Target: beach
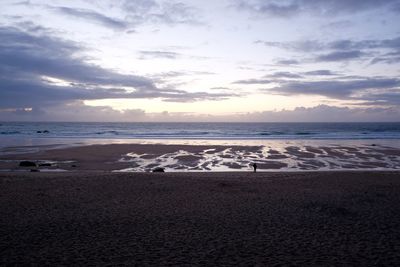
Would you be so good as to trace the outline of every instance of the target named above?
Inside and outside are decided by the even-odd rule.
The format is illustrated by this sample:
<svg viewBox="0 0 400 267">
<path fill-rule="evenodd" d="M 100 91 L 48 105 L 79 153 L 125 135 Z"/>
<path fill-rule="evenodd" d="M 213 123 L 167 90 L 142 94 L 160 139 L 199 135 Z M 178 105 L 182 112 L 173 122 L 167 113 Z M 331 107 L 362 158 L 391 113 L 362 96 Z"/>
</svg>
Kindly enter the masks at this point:
<svg viewBox="0 0 400 267">
<path fill-rule="evenodd" d="M 231 171 L 247 172 L 252 170 L 251 164 L 257 163 L 257 171 L 320 171 L 343 170 L 370 170 L 374 171 L 389 170 L 400 170 L 400 147 L 394 142 L 390 145 L 379 143 L 375 141 L 356 144 L 347 141 L 331 143 L 327 142 L 273 142 L 265 145 L 261 143 L 245 144 L 205 143 L 196 145 L 182 144 L 143 143 L 113 144 L 98 144 L 62 147 L 62 148 L 47 146 L 25 147 L 9 147 L 0 151 L 0 171 L 40 171 L 44 172 L 55 171 L 103 171 L 126 172 L 148 172 L 160 167 L 168 172 L 205 171 Z M 35 166 L 20 167 L 21 161 L 30 161 Z"/>
<path fill-rule="evenodd" d="M 11 146 L 0 149 L 0 204 L 1 266 L 30 265 L 161 266 L 203 266 L 208 265 L 253 266 L 308 265 L 315 266 L 338 265 L 372 265 L 392 266 L 399 264 L 400 234 L 400 151 L 396 141 L 296 141 L 268 142 L 197 141 L 171 142 L 104 143 L 57 145 Z M 255 162 L 258 166 L 256 174 L 251 167 Z M 161 168 L 164 173 L 154 173 Z"/>
<path fill-rule="evenodd" d="M 330 172 L 270 172 L 266 173 L 236 172 L 130 173 L 69 172 L 63 173 L 29 173 L 17 172 L 0 174 L 0 229 L 1 239 L 0 266 L 28 265 L 46 265 L 147 266 L 190 266 L 219 265 L 242 266 L 314 265 L 367 265 L 396 266 L 400 261 L 399 252 L 400 246 L 400 177 L 398 172 Z"/>
</svg>

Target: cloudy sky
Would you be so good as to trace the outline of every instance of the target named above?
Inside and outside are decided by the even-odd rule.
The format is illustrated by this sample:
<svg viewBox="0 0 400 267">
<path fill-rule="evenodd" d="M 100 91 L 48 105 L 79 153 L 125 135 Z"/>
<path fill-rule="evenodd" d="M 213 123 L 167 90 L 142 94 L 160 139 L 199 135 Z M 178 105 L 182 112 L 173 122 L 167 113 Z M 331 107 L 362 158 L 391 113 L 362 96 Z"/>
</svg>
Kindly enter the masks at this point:
<svg viewBox="0 0 400 267">
<path fill-rule="evenodd" d="M 57 0 L 0 0 L 0 120 L 73 121 L 400 121 L 400 0 L 223 0 L 219 1 L 197 0 L 100 0 L 96 1 L 82 0 L 65 1 Z"/>
</svg>

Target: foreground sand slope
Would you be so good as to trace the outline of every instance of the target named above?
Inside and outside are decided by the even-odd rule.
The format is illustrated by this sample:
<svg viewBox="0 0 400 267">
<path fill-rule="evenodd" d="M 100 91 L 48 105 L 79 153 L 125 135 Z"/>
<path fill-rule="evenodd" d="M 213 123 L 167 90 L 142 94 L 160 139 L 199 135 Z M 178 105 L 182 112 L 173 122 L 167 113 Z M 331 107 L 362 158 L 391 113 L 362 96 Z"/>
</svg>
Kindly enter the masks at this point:
<svg viewBox="0 0 400 267">
<path fill-rule="evenodd" d="M 156 266 L 175 265 L 229 265 L 262 266 L 276 264 L 327 265 L 399 265 L 400 259 L 400 174 L 395 172 L 316 172 L 308 173 L 136 173 L 129 174 L 108 173 L 26 173 L 0 174 L 0 265 L 54 265 L 58 264 L 81 265 L 152 265 Z"/>
</svg>

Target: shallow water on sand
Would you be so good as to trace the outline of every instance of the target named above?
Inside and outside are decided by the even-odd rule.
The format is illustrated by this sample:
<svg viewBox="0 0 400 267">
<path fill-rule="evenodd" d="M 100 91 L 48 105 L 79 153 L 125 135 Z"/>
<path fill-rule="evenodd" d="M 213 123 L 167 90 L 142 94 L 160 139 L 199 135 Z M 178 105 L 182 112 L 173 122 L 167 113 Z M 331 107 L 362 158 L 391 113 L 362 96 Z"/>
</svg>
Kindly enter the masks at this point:
<svg viewBox="0 0 400 267">
<path fill-rule="evenodd" d="M 58 157 L 66 161 L 52 164 L 52 169 L 81 170 L 93 170 L 97 169 L 124 172 L 148 172 L 160 167 L 169 172 L 196 171 L 252 171 L 251 165 L 256 163 L 258 167 L 257 171 L 319 171 L 342 170 L 400 170 L 400 140 L 243 140 L 154 140 L 116 139 L 108 140 L 88 139 L 79 141 L 67 139 L 49 139 L 46 143 L 33 141 L 28 145 L 17 145 L 0 148 L 0 155 L 3 159 L 0 166 L 3 170 L 13 168 L 18 170 L 18 159 L 30 160 L 24 157 L 24 153 L 33 153 L 37 155 L 45 151 L 61 150 Z M 83 154 L 79 147 L 86 147 L 99 144 L 103 145 L 122 144 L 121 152 L 112 152 L 113 148 L 99 150 L 102 146 L 93 146 L 87 154 Z M 78 147 L 72 155 L 64 154 L 63 148 Z M 32 156 L 38 160 L 47 161 L 54 160 L 50 153 L 48 158 Z M 74 163 L 74 168 L 67 160 L 75 159 L 78 155 L 82 161 Z M 80 168 L 82 162 L 90 163 L 90 169 Z M 15 162 L 2 162 L 13 157 Z M 101 154 L 101 159 L 96 158 L 97 153 Z M 40 171 L 48 171 L 44 169 Z"/>
<path fill-rule="evenodd" d="M 199 152 L 193 152 L 186 150 L 177 150 L 176 152 L 163 154 L 162 155 L 129 153 L 123 156 L 119 161 L 132 164 L 132 166 L 118 171 L 127 172 L 141 172 L 150 171 L 156 167 L 160 167 L 169 172 L 180 171 L 248 171 L 252 170 L 252 166 L 255 162 L 259 171 L 309 171 L 316 170 L 320 171 L 339 170 L 400 170 L 400 149 L 382 145 L 329 145 L 325 144 L 321 145 L 296 145 L 280 144 L 275 146 L 260 146 L 249 150 L 244 147 L 222 147 L 205 149 Z"/>
</svg>

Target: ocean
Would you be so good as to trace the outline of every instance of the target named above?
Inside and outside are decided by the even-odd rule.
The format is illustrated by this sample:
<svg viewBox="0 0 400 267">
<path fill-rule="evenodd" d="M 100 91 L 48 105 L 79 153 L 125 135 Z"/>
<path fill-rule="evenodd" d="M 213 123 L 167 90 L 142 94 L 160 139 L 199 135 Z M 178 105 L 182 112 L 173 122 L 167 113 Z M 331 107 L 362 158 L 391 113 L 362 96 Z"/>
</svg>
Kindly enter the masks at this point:
<svg viewBox="0 0 400 267">
<path fill-rule="evenodd" d="M 59 139 L 65 138 L 72 139 L 177 139 L 218 140 L 342 140 L 387 139 L 400 139 L 400 123 L 112 123 L 50 122 L 0 122 L 0 138 L 35 139 L 50 139 L 54 138 Z"/>
</svg>

